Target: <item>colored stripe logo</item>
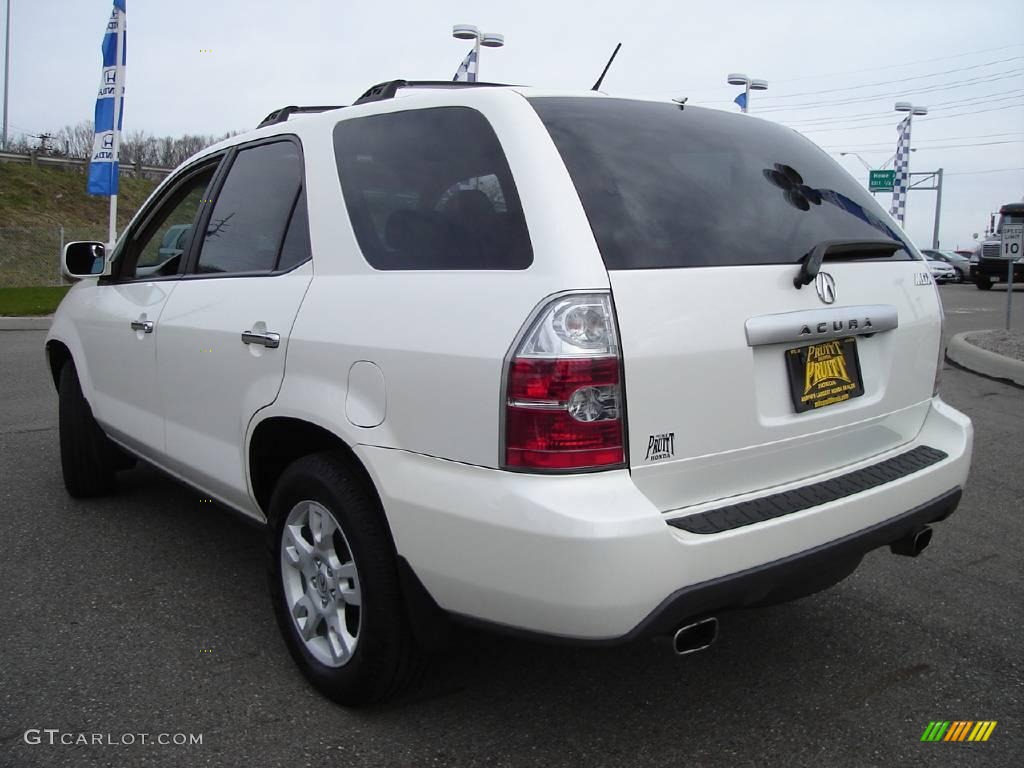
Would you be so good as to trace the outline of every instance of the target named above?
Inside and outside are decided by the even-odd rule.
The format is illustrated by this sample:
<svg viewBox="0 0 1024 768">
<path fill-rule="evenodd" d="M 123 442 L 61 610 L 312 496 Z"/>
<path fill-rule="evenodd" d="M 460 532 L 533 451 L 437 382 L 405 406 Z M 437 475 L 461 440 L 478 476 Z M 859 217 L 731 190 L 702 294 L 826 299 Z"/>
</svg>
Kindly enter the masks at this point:
<svg viewBox="0 0 1024 768">
<path fill-rule="evenodd" d="M 920 740 L 924 742 L 933 742 L 944 741 L 961 742 L 966 741 L 975 742 L 988 741 L 998 721 L 931 721 L 925 729 Z"/>
</svg>

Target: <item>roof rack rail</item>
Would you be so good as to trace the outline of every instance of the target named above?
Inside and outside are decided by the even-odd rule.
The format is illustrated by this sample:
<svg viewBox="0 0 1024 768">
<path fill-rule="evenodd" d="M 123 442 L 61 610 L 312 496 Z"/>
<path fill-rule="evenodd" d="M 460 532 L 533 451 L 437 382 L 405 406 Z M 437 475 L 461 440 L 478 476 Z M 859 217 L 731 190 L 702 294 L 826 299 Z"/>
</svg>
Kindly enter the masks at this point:
<svg viewBox="0 0 1024 768">
<path fill-rule="evenodd" d="M 325 106 L 299 106 L 291 105 L 279 109 L 272 112 L 260 122 L 257 128 L 261 128 L 270 125 L 286 122 L 292 114 L 318 113 L 342 108 L 343 105 Z"/>
<path fill-rule="evenodd" d="M 454 88 L 497 87 L 507 86 L 508 84 L 487 82 L 439 81 L 410 81 L 400 79 L 377 84 L 371 87 L 360 96 L 353 104 L 354 105 L 390 99 L 395 97 L 397 91 L 401 88 Z"/>
</svg>

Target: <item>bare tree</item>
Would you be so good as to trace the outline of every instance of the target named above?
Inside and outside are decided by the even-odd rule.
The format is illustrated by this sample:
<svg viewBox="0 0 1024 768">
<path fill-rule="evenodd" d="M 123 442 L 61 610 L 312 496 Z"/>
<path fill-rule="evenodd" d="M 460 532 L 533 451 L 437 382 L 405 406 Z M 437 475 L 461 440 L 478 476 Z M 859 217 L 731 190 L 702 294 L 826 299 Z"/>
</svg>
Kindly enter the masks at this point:
<svg viewBox="0 0 1024 768">
<path fill-rule="evenodd" d="M 92 120 L 86 120 L 74 125 L 68 125 L 54 133 L 57 150 L 61 153 L 74 158 L 87 158 L 91 156 L 94 132 Z"/>
<path fill-rule="evenodd" d="M 176 167 L 204 148 L 238 133 L 233 131 L 220 136 L 197 134 L 188 134 L 178 137 L 167 136 L 159 137 L 148 134 L 144 130 L 135 129 L 124 134 L 120 140 L 119 153 L 121 162 L 126 164 L 140 162 L 144 165 L 168 168 Z M 93 121 L 86 120 L 74 125 L 68 125 L 52 134 L 52 142 L 55 153 L 74 158 L 91 158 L 94 136 Z M 9 141 L 9 151 L 27 153 L 32 146 L 26 135 Z"/>
</svg>

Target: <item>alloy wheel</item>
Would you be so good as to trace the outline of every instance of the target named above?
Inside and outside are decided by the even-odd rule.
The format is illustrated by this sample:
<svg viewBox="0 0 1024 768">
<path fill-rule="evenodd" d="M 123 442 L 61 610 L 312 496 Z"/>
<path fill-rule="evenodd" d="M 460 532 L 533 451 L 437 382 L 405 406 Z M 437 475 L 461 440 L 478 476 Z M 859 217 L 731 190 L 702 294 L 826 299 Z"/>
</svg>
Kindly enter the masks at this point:
<svg viewBox="0 0 1024 768">
<path fill-rule="evenodd" d="M 285 600 L 296 629 L 306 648 L 317 661 L 329 667 L 341 667 L 351 659 L 358 642 L 361 623 L 361 589 L 358 570 L 346 537 L 333 514 L 319 502 L 307 500 L 296 504 L 288 514 L 281 536 L 280 547 L 281 575 Z"/>
</svg>

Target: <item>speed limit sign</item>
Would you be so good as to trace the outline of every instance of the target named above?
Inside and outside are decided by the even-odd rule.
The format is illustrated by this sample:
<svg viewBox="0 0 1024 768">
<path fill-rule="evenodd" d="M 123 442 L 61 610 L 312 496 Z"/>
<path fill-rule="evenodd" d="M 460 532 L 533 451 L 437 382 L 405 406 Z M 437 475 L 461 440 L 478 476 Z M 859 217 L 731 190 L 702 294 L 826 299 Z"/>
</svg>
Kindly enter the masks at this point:
<svg viewBox="0 0 1024 768">
<path fill-rule="evenodd" d="M 1007 280 L 1006 330 L 1011 331 L 1011 319 L 1015 262 L 1024 256 L 1024 245 L 1022 241 L 1024 237 L 1024 225 L 1018 224 L 1010 225 L 1004 224 L 1001 229 L 1001 236 L 1000 257 L 1008 261 Z"/>
<path fill-rule="evenodd" d="M 1019 224 L 1009 225 L 1004 224 L 1002 228 L 1000 256 L 1005 259 L 1015 260 L 1024 256 L 1024 225 Z"/>
</svg>

